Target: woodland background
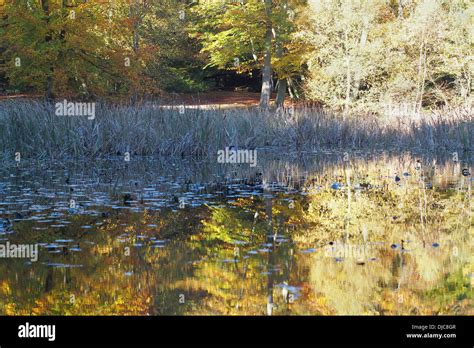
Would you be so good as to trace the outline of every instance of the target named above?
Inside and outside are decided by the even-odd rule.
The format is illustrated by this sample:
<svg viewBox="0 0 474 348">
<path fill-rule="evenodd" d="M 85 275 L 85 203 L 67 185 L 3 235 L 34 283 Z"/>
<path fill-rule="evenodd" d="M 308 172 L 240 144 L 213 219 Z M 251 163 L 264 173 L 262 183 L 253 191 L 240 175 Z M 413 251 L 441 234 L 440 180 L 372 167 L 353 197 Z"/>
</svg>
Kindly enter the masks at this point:
<svg viewBox="0 0 474 348">
<path fill-rule="evenodd" d="M 380 112 L 392 108 L 413 112 L 442 107 L 470 106 L 472 102 L 473 34 L 474 4 L 468 0 L 276 0 L 138 1 L 24 0 L 0 0 L 1 25 L 0 30 L 0 93 L 4 95 L 21 94 L 44 96 L 48 99 L 65 97 L 82 99 L 154 98 L 175 93 L 199 93 L 220 90 L 260 93 L 260 106 L 268 107 L 272 95 L 277 105 L 282 105 L 285 99 L 314 101 L 329 108 L 346 112 Z"/>
</svg>

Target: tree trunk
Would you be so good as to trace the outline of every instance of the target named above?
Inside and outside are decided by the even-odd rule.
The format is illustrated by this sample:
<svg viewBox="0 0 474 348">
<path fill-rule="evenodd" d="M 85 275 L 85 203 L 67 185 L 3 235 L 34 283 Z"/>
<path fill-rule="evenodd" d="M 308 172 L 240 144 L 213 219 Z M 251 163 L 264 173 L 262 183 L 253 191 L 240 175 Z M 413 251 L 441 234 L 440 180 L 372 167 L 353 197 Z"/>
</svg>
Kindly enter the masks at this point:
<svg viewBox="0 0 474 348">
<path fill-rule="evenodd" d="M 44 284 L 44 293 L 48 293 L 52 291 L 54 287 L 55 284 L 54 279 L 54 270 L 53 268 L 49 268 L 47 271 L 46 278 Z"/>
<path fill-rule="evenodd" d="M 351 98 L 350 94 L 351 90 L 351 78 L 350 59 L 349 54 L 348 39 L 348 35 L 347 28 L 344 33 L 345 41 L 345 48 L 346 76 L 346 87 L 344 107 L 344 114 L 343 112 L 344 118 L 349 113 Z"/>
<path fill-rule="evenodd" d="M 265 210 L 267 217 L 267 244 L 271 244 L 271 250 L 268 254 L 268 261 L 267 270 L 268 274 L 267 285 L 267 316 L 273 316 L 274 302 L 273 296 L 274 282 L 273 273 L 274 265 L 275 243 L 276 236 L 273 231 L 273 212 L 272 214 L 273 205 L 272 198 L 273 200 L 272 192 L 264 187 L 264 192 Z"/>
<path fill-rule="evenodd" d="M 359 55 L 360 57 L 363 53 L 366 45 L 368 35 L 369 23 L 369 22 L 368 18 L 364 18 L 363 23 L 360 40 L 359 49 Z M 358 69 L 355 74 L 354 79 L 354 98 L 357 99 L 359 94 L 360 82 L 361 77 L 360 74 L 359 69 Z"/>
<path fill-rule="evenodd" d="M 260 104 L 261 109 L 268 109 L 270 101 L 271 91 L 271 86 L 272 70 L 271 61 L 272 39 L 272 24 L 271 20 L 272 10 L 272 0 L 265 0 L 266 16 L 266 24 L 265 47 L 264 64 L 262 72 L 262 82 Z"/>
<path fill-rule="evenodd" d="M 287 83 L 287 79 L 285 78 L 278 80 L 278 85 L 276 99 L 276 106 L 278 107 L 282 107 L 284 106 L 284 102 L 286 95 Z"/>
<path fill-rule="evenodd" d="M 287 79 L 279 77 L 278 82 L 276 101 L 276 107 L 284 107 L 284 101 L 286 96 L 287 84 Z M 276 58 L 282 58 L 284 53 L 283 40 L 282 41 L 283 34 L 282 36 L 280 32 L 279 38 L 276 39 Z M 287 6 L 288 6 L 286 1 L 282 1 L 281 6 L 281 11 L 283 11 L 286 18 L 287 12 Z"/>
<path fill-rule="evenodd" d="M 415 98 L 414 113 L 418 113 L 421 109 L 423 97 L 425 80 L 426 78 L 426 68 L 425 64 L 426 64 L 425 41 L 425 30 L 423 27 L 420 43 L 419 53 L 418 72 L 418 87 Z"/>
<path fill-rule="evenodd" d="M 400 19 L 403 17 L 403 0 L 398 0 L 398 9 L 397 18 Z"/>
<path fill-rule="evenodd" d="M 130 17 L 133 23 L 132 38 L 132 47 L 135 54 L 138 52 L 139 46 L 139 29 L 141 22 L 141 11 L 140 4 L 137 2 L 130 4 Z"/>
<path fill-rule="evenodd" d="M 286 94 L 287 84 L 287 79 L 285 78 L 279 78 L 278 81 L 277 89 L 276 102 L 276 106 L 279 107 L 283 107 Z M 281 58 L 283 55 L 283 49 L 282 42 L 277 41 L 276 56 L 277 58 Z"/>
</svg>

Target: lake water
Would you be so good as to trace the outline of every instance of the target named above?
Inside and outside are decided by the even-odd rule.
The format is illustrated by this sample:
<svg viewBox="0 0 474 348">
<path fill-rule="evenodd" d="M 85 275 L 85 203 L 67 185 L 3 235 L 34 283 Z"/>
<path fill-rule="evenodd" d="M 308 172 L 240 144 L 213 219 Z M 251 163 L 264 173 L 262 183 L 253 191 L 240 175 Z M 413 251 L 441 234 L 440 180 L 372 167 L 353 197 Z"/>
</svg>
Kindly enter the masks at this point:
<svg viewBox="0 0 474 348">
<path fill-rule="evenodd" d="M 36 262 L 23 258 L 0 258 L 0 315 L 331 315 L 338 314 L 409 315 L 474 314 L 472 298 L 473 271 L 472 156 L 464 155 L 454 162 L 450 154 L 437 157 L 382 153 L 371 154 L 353 153 L 348 156 L 330 153 L 300 155 L 259 154 L 258 166 L 222 164 L 202 161 L 136 158 L 127 163 L 119 158 L 92 162 L 43 162 L 24 160 L 20 163 L 5 163 L 0 170 L 0 244 L 38 245 L 39 254 Z"/>
</svg>

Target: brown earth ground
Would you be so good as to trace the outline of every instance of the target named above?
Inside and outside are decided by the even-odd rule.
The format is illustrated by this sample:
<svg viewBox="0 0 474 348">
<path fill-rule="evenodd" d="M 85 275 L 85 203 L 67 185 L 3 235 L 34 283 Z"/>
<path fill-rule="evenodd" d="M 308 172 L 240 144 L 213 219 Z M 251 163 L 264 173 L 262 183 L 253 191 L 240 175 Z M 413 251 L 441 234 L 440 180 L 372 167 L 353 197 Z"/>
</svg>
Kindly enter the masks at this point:
<svg viewBox="0 0 474 348">
<path fill-rule="evenodd" d="M 159 99 L 169 103 L 183 103 L 187 105 L 232 105 L 249 106 L 258 105 L 260 98 L 260 93 L 248 92 L 220 91 L 213 91 L 215 92 L 210 92 L 190 94 L 169 93 Z M 14 95 L 0 95 L 0 100 L 25 99 L 41 99 L 43 95 L 29 94 L 16 94 Z"/>
<path fill-rule="evenodd" d="M 162 107 L 167 108 L 175 108 L 179 105 L 183 105 L 185 108 L 196 109 L 210 109 L 247 108 L 258 107 L 260 100 L 260 93 L 253 92 L 219 91 L 213 91 L 211 92 L 192 94 L 176 94 L 170 95 L 163 99 L 165 105 L 161 104 Z M 292 105 L 296 108 L 308 108 L 319 109 L 323 107 L 323 104 L 313 101 L 307 101 L 303 100 L 295 101 L 287 97 L 285 101 L 285 107 L 288 107 Z M 271 104 L 274 104 L 275 100 L 275 94 L 272 94 L 271 99 Z"/>
<path fill-rule="evenodd" d="M 211 91 L 211 92 L 188 94 L 183 94 L 171 93 L 156 99 L 151 98 L 143 102 L 145 104 L 151 104 L 158 107 L 173 109 L 177 108 L 182 105 L 186 108 L 195 109 L 211 109 L 246 108 L 250 108 L 258 106 L 260 101 L 260 93 L 253 92 L 233 91 Z M 15 95 L 0 95 L 0 100 L 30 99 L 37 100 L 41 100 L 44 96 L 29 94 L 19 94 Z M 295 102 L 286 97 L 285 107 L 292 105 L 299 107 L 320 107 L 321 105 L 317 103 L 302 101 Z M 275 102 L 275 94 L 271 98 L 271 103 Z M 57 100 L 62 99 L 58 97 Z M 75 98 L 71 98 L 73 101 Z"/>
</svg>

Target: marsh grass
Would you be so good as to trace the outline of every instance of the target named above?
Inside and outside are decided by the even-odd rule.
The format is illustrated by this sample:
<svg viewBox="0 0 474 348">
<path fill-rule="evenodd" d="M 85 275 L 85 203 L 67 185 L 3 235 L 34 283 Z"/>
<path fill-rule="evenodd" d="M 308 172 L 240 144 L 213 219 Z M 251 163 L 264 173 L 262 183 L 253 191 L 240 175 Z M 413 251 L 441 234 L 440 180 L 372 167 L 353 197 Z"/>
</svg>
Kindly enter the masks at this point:
<svg viewBox="0 0 474 348">
<path fill-rule="evenodd" d="M 19 151 L 26 158 L 79 158 L 102 157 L 125 154 L 155 156 L 182 156 L 207 157 L 214 156 L 217 150 L 230 146 L 245 148 L 262 148 L 267 147 L 284 148 L 294 151 L 311 151 L 327 149 L 417 149 L 440 150 L 472 149 L 474 136 L 473 116 L 471 110 L 463 110 L 438 112 L 416 118 L 393 116 L 387 118 L 370 115 L 362 115 L 358 117 L 346 117 L 319 109 L 296 108 L 292 114 L 288 111 L 262 111 L 256 108 L 214 109 L 187 109 L 181 114 L 177 108 L 165 108 L 152 104 L 132 106 L 97 104 L 95 120 L 74 116 L 55 116 L 54 104 L 31 100 L 7 100 L 0 103 L 0 128 L 1 152 L 9 157 Z"/>
</svg>

